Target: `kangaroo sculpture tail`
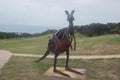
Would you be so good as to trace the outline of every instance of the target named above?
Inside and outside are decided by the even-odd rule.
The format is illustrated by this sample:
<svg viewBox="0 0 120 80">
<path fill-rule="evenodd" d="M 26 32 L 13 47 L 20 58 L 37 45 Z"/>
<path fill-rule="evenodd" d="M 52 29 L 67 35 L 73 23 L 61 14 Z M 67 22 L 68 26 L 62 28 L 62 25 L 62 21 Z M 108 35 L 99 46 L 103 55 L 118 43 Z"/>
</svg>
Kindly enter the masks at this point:
<svg viewBox="0 0 120 80">
<path fill-rule="evenodd" d="M 44 55 L 39 59 L 36 61 L 34 62 L 40 62 L 38 61 L 42 60 L 48 56 L 50 52 L 50 48 L 49 50 L 51 42 L 50 39 L 48 43 L 48 48 Z"/>
<path fill-rule="evenodd" d="M 49 51 L 48 49 L 45 53 L 39 60 L 35 61 L 36 62 L 40 62 L 38 61 L 45 59 L 43 58 L 47 57 L 50 52 Z"/>
<path fill-rule="evenodd" d="M 40 62 L 38 61 L 42 60 L 48 56 L 51 51 L 54 52 L 57 47 L 56 43 L 55 43 L 54 39 L 49 39 L 48 46 L 48 48 L 44 55 L 39 59 L 36 61 L 34 62 Z"/>
</svg>

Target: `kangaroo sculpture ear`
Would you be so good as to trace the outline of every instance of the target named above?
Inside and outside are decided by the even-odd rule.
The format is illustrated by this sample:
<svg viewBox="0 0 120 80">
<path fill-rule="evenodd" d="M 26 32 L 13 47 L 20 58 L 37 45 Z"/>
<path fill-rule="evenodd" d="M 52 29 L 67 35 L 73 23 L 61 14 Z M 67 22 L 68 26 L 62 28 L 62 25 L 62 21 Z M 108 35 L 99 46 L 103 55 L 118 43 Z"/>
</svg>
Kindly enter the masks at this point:
<svg viewBox="0 0 120 80">
<path fill-rule="evenodd" d="M 66 9 L 65 11 L 65 12 L 68 17 L 69 13 Z"/>
<path fill-rule="evenodd" d="M 75 11 L 76 10 L 72 10 L 71 13 L 71 15 L 73 15 Z"/>
</svg>

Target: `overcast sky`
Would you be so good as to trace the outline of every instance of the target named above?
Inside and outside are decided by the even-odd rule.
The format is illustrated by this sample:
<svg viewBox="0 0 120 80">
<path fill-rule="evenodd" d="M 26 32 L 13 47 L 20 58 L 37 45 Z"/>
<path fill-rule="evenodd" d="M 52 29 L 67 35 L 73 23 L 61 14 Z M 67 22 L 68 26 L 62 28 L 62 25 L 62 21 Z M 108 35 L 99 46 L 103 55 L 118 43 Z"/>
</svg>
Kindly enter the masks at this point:
<svg viewBox="0 0 120 80">
<path fill-rule="evenodd" d="M 68 26 L 68 22 L 67 22 L 65 13 L 63 12 L 66 10 L 70 11 L 74 9 L 75 11 L 75 15 L 74 13 L 75 19 L 74 24 L 77 25 L 81 25 L 93 23 L 99 23 L 116 22 L 120 22 L 120 0 L 0 0 L 0 25 L 15 25 L 26 25 L 37 26 L 37 27 L 33 27 L 37 30 L 38 30 L 38 26 L 44 29 L 48 28 L 49 27 L 41 27 L 44 26 L 52 26 L 50 27 L 49 28 L 62 28 Z M 10 30 L 11 27 L 5 26 L 0 27 L 0 31 Z M 27 26 L 28 28 L 28 32 L 29 30 L 29 26 Z M 24 26 L 20 28 L 23 29 L 21 28 L 26 27 Z"/>
</svg>

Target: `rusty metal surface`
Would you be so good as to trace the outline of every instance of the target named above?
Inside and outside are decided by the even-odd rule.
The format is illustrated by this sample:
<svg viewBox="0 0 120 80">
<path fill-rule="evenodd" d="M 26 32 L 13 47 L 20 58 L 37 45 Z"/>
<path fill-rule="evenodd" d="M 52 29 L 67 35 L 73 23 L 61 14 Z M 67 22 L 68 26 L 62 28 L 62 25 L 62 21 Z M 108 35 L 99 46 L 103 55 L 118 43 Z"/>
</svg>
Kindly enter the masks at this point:
<svg viewBox="0 0 120 80">
<path fill-rule="evenodd" d="M 85 69 L 81 69 L 71 68 L 73 69 L 83 74 L 83 75 L 78 74 L 68 71 L 64 70 L 66 69 L 62 67 L 57 67 L 57 70 L 64 73 L 69 75 L 70 77 L 71 78 L 81 80 L 85 80 L 86 76 L 86 70 Z M 58 73 L 53 72 L 53 67 L 50 67 L 43 75 L 49 76 L 58 77 L 65 78 L 67 76 L 64 76 Z"/>
</svg>

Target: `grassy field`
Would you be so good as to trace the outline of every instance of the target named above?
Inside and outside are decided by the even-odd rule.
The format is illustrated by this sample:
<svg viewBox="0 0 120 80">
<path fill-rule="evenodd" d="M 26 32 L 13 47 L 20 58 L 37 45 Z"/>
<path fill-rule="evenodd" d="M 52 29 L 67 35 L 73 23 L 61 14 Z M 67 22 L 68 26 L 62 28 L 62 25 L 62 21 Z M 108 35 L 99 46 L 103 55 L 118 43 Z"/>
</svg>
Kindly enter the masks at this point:
<svg viewBox="0 0 120 80">
<path fill-rule="evenodd" d="M 51 66 L 53 66 L 53 59 L 45 59 L 39 63 L 36 63 L 34 62 L 37 58 L 18 57 L 12 57 L 7 64 L 3 67 L 2 71 L 2 75 L 0 75 L 0 80 L 72 80 L 74 79 L 65 78 L 61 78 L 45 76 L 42 74 Z M 88 60 L 83 60 L 77 59 L 75 60 L 70 60 L 69 64 L 71 67 L 78 68 L 83 68 L 87 70 L 87 74 L 86 78 L 88 78 L 85 80 L 120 80 L 120 63 L 119 65 L 120 59 L 104 59 Z M 57 66 L 64 66 L 65 62 L 65 60 L 63 59 L 59 59 L 58 62 Z"/>
<path fill-rule="evenodd" d="M 86 37 L 82 35 L 77 35 L 76 39 L 77 41 L 77 50 L 75 51 L 71 51 L 71 55 L 81 55 L 86 54 L 88 55 L 95 54 L 93 55 L 98 54 L 120 54 L 120 35 L 114 34 L 110 34 L 112 35 L 105 35 L 94 37 Z M 36 38 L 20 39 L 12 39 L 4 40 L 0 40 L 0 49 L 10 50 L 11 52 L 16 53 L 21 53 L 36 54 L 44 54 L 44 52 L 45 52 L 47 48 L 47 44 L 49 39 L 48 36 L 44 36 L 42 37 Z"/>
<path fill-rule="evenodd" d="M 39 58 L 18 57 L 12 56 L 12 57 L 8 62 L 2 69 L 2 75 L 0 75 L 0 80 L 74 80 L 72 79 L 67 78 L 63 78 L 44 76 L 43 73 L 51 66 L 53 66 L 53 59 L 45 59 L 39 63 L 37 63 L 33 62 Z M 120 59 L 101 59 L 89 60 L 73 59 L 75 60 L 70 60 L 69 64 L 71 67 L 78 68 L 83 68 L 87 70 L 87 73 L 86 80 L 120 80 Z M 94 37 L 86 37 L 82 35 L 77 35 L 77 50 L 75 51 L 71 51 L 71 55 L 84 55 L 84 54 L 88 55 L 107 54 L 120 54 L 120 35 L 115 34 L 113 35 L 106 35 Z M 14 53 L 19 53 L 38 54 L 42 54 L 46 51 L 47 47 L 47 43 L 49 39 L 48 36 L 44 36 L 44 37 L 35 38 L 21 39 L 14 39 L 4 40 L 0 40 L 0 49 L 4 49 L 9 50 Z M 58 62 L 57 66 L 61 66 L 63 67 L 65 63 L 65 59 L 59 59 Z"/>
</svg>

